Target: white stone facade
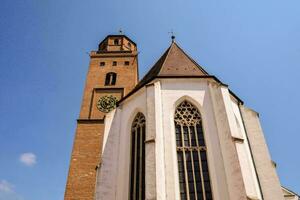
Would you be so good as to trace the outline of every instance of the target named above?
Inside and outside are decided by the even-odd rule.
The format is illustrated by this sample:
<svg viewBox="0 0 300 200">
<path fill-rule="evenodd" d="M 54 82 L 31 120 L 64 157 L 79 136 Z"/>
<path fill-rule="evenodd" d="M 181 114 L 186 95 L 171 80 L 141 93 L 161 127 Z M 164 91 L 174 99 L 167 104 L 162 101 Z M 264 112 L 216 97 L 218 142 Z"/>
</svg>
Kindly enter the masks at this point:
<svg viewBox="0 0 300 200">
<path fill-rule="evenodd" d="M 245 200 L 250 199 L 283 200 L 280 183 L 275 170 L 271 163 L 271 159 L 261 131 L 257 114 L 246 108 L 231 94 L 227 87 L 211 79 L 191 78 L 156 78 L 127 98 L 113 111 L 106 116 L 105 123 L 105 130 L 102 159 L 98 172 L 96 195 L 96 200 L 127 200 L 129 195 L 130 169 L 130 140 L 131 126 L 135 115 L 139 112 L 143 113 L 146 118 L 146 200 L 180 200 L 179 191 L 176 144 L 174 125 L 174 115 L 175 109 L 183 100 L 187 100 L 197 107 L 202 116 L 204 134 L 207 146 L 207 155 L 213 196 L 213 200 Z M 262 155 L 257 155 L 257 150 L 262 151 Z M 259 164 L 263 158 L 265 163 Z M 269 189 L 264 185 L 269 184 Z"/>
</svg>

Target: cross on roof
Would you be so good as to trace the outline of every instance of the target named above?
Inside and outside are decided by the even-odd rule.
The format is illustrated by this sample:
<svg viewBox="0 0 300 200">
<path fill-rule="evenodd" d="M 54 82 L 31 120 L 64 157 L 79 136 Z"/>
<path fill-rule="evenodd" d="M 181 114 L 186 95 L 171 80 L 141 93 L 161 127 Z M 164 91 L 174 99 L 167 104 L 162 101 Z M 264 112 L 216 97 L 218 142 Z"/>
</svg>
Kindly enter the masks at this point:
<svg viewBox="0 0 300 200">
<path fill-rule="evenodd" d="M 175 35 L 172 29 L 171 31 L 167 33 L 171 34 L 171 37 L 173 43 L 175 40 Z"/>
</svg>

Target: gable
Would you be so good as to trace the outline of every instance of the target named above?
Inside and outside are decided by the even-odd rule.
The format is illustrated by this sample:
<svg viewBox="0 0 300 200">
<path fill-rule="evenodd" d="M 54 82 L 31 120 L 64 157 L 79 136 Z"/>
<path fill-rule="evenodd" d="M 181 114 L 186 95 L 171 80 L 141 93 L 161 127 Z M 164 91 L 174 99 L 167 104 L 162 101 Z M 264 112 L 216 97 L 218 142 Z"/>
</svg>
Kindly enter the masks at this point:
<svg viewBox="0 0 300 200">
<path fill-rule="evenodd" d="M 174 42 L 173 41 L 171 45 L 158 60 L 154 65 L 137 85 L 136 88 L 139 88 L 148 82 L 155 78 L 159 76 L 194 76 L 209 76 L 209 74 L 198 64 L 191 58 Z"/>
<path fill-rule="evenodd" d="M 168 51 L 168 53 L 164 61 L 158 74 L 158 75 L 163 76 L 190 76 L 194 75 L 199 76 L 204 75 L 208 75 L 208 73 L 199 65 L 186 54 L 174 41 Z"/>
</svg>

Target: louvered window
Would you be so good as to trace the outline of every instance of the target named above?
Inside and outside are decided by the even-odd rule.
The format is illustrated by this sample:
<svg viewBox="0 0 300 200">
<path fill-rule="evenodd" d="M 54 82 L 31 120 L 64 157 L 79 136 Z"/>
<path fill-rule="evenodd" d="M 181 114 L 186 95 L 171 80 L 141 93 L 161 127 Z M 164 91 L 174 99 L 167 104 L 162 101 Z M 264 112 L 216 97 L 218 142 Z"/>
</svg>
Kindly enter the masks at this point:
<svg viewBox="0 0 300 200">
<path fill-rule="evenodd" d="M 135 118 L 132 125 L 131 132 L 131 165 L 130 186 L 130 200 L 144 200 L 145 198 L 145 142 L 144 144 L 145 138 L 145 118 L 143 114 L 142 113 L 138 113 Z"/>
<path fill-rule="evenodd" d="M 194 105 L 187 101 L 183 101 L 176 109 L 174 118 L 177 149 L 177 153 L 178 167 L 179 178 L 180 194 L 181 200 L 212 200 L 212 193 L 211 189 L 209 173 L 207 161 L 206 148 L 203 131 L 201 114 L 198 110 Z"/>
</svg>

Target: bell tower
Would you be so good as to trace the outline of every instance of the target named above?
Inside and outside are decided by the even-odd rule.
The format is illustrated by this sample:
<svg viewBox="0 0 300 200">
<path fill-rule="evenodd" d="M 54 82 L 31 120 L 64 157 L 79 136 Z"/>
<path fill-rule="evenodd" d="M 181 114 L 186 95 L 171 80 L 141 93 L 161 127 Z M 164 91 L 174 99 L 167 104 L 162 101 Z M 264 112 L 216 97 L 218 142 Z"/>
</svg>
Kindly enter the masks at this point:
<svg viewBox="0 0 300 200">
<path fill-rule="evenodd" d="M 99 45 L 99 50 L 90 52 L 90 63 L 85 85 L 80 114 L 77 124 L 69 170 L 65 193 L 65 200 L 90 200 L 94 199 L 96 176 L 96 169 L 101 161 L 101 154 L 104 130 L 105 114 L 115 108 L 116 102 L 131 91 L 136 85 L 138 81 L 138 72 L 137 47 L 135 43 L 125 35 L 108 35 Z"/>
</svg>

